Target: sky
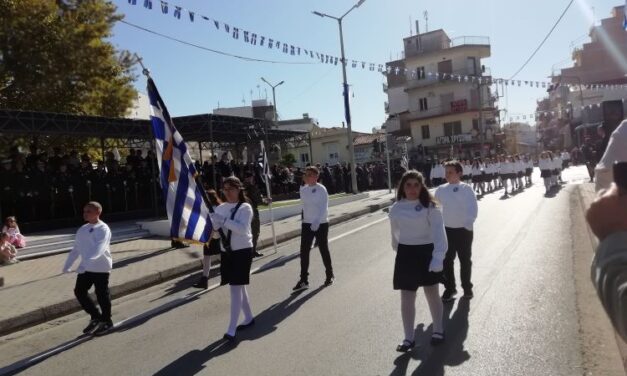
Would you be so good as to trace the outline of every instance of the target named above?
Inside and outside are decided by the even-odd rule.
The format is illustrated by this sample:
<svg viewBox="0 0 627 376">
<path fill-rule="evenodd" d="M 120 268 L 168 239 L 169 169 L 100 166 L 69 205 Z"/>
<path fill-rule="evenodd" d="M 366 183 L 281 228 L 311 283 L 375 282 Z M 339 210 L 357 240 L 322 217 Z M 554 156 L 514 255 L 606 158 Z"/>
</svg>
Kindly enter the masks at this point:
<svg viewBox="0 0 627 376">
<path fill-rule="evenodd" d="M 116 48 L 139 54 L 149 69 L 170 112 L 175 116 L 211 113 L 214 108 L 250 105 L 251 99 L 267 98 L 272 101 L 272 91 L 259 77 L 263 77 L 272 83 L 286 82 L 276 89 L 278 113 L 281 119 L 300 118 L 306 112 L 324 127 L 340 126 L 344 120 L 341 65 L 319 64 L 316 60 L 244 43 L 242 34 L 237 41 L 223 30 L 223 23 L 307 49 L 334 56 L 340 56 L 338 24 L 333 20 L 312 15 L 313 10 L 338 17 L 352 7 L 358 0 L 171 0 L 167 16 L 162 13 L 159 0 L 153 0 L 153 10 L 144 9 L 144 0 L 138 0 L 135 6 L 127 0 L 113 0 L 126 21 L 190 43 L 231 54 L 275 62 L 251 62 L 184 45 L 121 23 L 115 24 L 112 41 Z M 421 31 L 425 31 L 424 11 L 428 11 L 428 30 L 444 29 L 451 38 L 466 36 L 486 36 L 490 38 L 492 56 L 481 63 L 492 70 L 492 77 L 508 79 L 520 68 L 549 31 L 570 0 L 440 0 L 436 1 L 384 0 L 366 0 L 362 6 L 352 11 L 343 21 L 345 51 L 347 59 L 384 64 L 399 57 L 403 47 L 403 38 L 415 32 L 415 21 L 419 19 Z M 556 29 L 534 58 L 515 79 L 546 81 L 554 69 L 571 66 L 571 51 L 589 40 L 588 33 L 593 23 L 610 16 L 611 8 L 622 4 L 620 0 L 575 0 Z M 351 109 L 353 130 L 367 132 L 385 122 L 384 102 L 388 99 L 381 87 L 385 80 L 381 73 L 351 67 L 350 62 L 347 69 L 348 82 L 352 89 Z M 506 96 L 499 99 L 497 106 L 508 111 L 508 117 L 535 113 L 536 101 L 547 94 L 543 88 L 510 87 Z M 178 20 L 173 15 L 175 5 L 196 12 L 195 22 L 191 23 L 185 11 Z M 135 85 L 139 91 L 146 92 L 145 78 L 139 74 Z M 219 31 L 213 23 L 200 19 L 200 14 L 221 22 Z"/>
</svg>

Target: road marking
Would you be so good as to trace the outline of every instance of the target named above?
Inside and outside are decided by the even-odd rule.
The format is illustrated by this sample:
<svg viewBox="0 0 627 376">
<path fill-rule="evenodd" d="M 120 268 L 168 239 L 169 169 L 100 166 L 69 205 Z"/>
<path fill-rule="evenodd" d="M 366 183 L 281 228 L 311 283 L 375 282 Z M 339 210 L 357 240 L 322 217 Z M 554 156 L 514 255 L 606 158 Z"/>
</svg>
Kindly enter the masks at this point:
<svg viewBox="0 0 627 376">
<path fill-rule="evenodd" d="M 92 336 L 83 335 L 74 339 L 29 357 L 20 360 L 0 369 L 0 375 L 12 375 L 31 367 L 49 358 L 79 345 L 92 339 Z M 111 332 L 115 333 L 116 330 L 121 329 L 126 325 L 131 325 L 135 322 L 146 318 L 154 316 L 196 299 L 202 295 L 214 290 L 221 286 L 218 282 L 208 287 L 208 289 L 194 292 L 143 312 L 120 321 L 116 322 Z M 291 260 L 299 256 L 300 251 L 296 251 L 288 255 L 279 257 L 264 265 L 261 265 L 252 269 L 251 274 L 273 268 L 274 266 Z M 328 240 L 331 243 L 389 219 L 386 216 L 340 234 Z"/>
</svg>

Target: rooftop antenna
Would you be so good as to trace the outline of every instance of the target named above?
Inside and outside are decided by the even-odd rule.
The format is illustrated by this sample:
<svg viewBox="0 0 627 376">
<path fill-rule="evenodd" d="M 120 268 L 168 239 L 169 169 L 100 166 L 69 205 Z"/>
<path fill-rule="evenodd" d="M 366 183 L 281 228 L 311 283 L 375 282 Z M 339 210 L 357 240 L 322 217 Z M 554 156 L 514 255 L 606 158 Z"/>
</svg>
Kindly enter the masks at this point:
<svg viewBox="0 0 627 376">
<path fill-rule="evenodd" d="M 410 36 L 413 36 L 412 21 L 412 19 L 410 15 L 409 18 L 410 32 Z"/>
<path fill-rule="evenodd" d="M 428 32 L 429 28 L 428 30 L 428 22 L 429 18 L 428 15 L 428 11 L 425 10 L 423 14 L 424 14 L 425 24 L 425 32 Z"/>
</svg>

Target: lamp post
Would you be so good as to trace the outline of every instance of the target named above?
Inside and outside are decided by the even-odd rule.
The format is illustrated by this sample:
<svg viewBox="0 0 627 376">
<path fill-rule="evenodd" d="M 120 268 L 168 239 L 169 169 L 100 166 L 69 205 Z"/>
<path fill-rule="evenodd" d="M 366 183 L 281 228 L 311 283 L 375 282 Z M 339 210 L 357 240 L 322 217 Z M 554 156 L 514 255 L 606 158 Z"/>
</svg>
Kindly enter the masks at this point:
<svg viewBox="0 0 627 376">
<path fill-rule="evenodd" d="M 314 14 L 321 17 L 327 17 L 338 21 L 339 31 L 340 37 L 341 57 L 343 80 L 343 93 L 344 99 L 345 117 L 347 125 L 347 137 L 349 152 L 349 160 L 351 167 L 351 177 L 352 193 L 358 193 L 356 171 L 352 133 L 350 109 L 348 88 L 346 70 L 346 62 L 344 48 L 342 23 L 342 19 L 346 16 L 353 10 L 364 4 L 365 0 L 359 0 L 356 4 L 340 17 L 336 17 L 316 11 L 311 12 Z"/>
<path fill-rule="evenodd" d="M 263 81 L 272 88 L 273 98 L 274 111 L 274 115 L 273 119 L 276 126 L 277 118 L 277 106 L 276 101 L 275 88 L 283 84 L 284 82 L 285 81 L 280 81 L 278 84 L 274 85 L 273 85 L 264 78 L 262 76 L 261 79 Z"/>
</svg>

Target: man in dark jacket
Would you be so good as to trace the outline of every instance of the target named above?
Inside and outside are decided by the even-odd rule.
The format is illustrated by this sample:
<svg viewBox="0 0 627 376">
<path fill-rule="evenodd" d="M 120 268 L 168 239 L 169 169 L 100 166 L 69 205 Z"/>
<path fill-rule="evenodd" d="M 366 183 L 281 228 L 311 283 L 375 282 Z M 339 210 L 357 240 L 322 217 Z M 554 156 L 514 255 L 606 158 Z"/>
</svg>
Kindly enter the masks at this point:
<svg viewBox="0 0 627 376">
<path fill-rule="evenodd" d="M 250 172 L 246 172 L 244 182 L 244 188 L 250 204 L 253 209 L 253 217 L 251 225 L 253 240 L 253 257 L 260 257 L 264 255 L 257 251 L 257 243 L 260 233 L 260 214 L 259 216 L 258 206 L 264 203 L 263 198 L 255 182 L 254 175 Z"/>
</svg>

